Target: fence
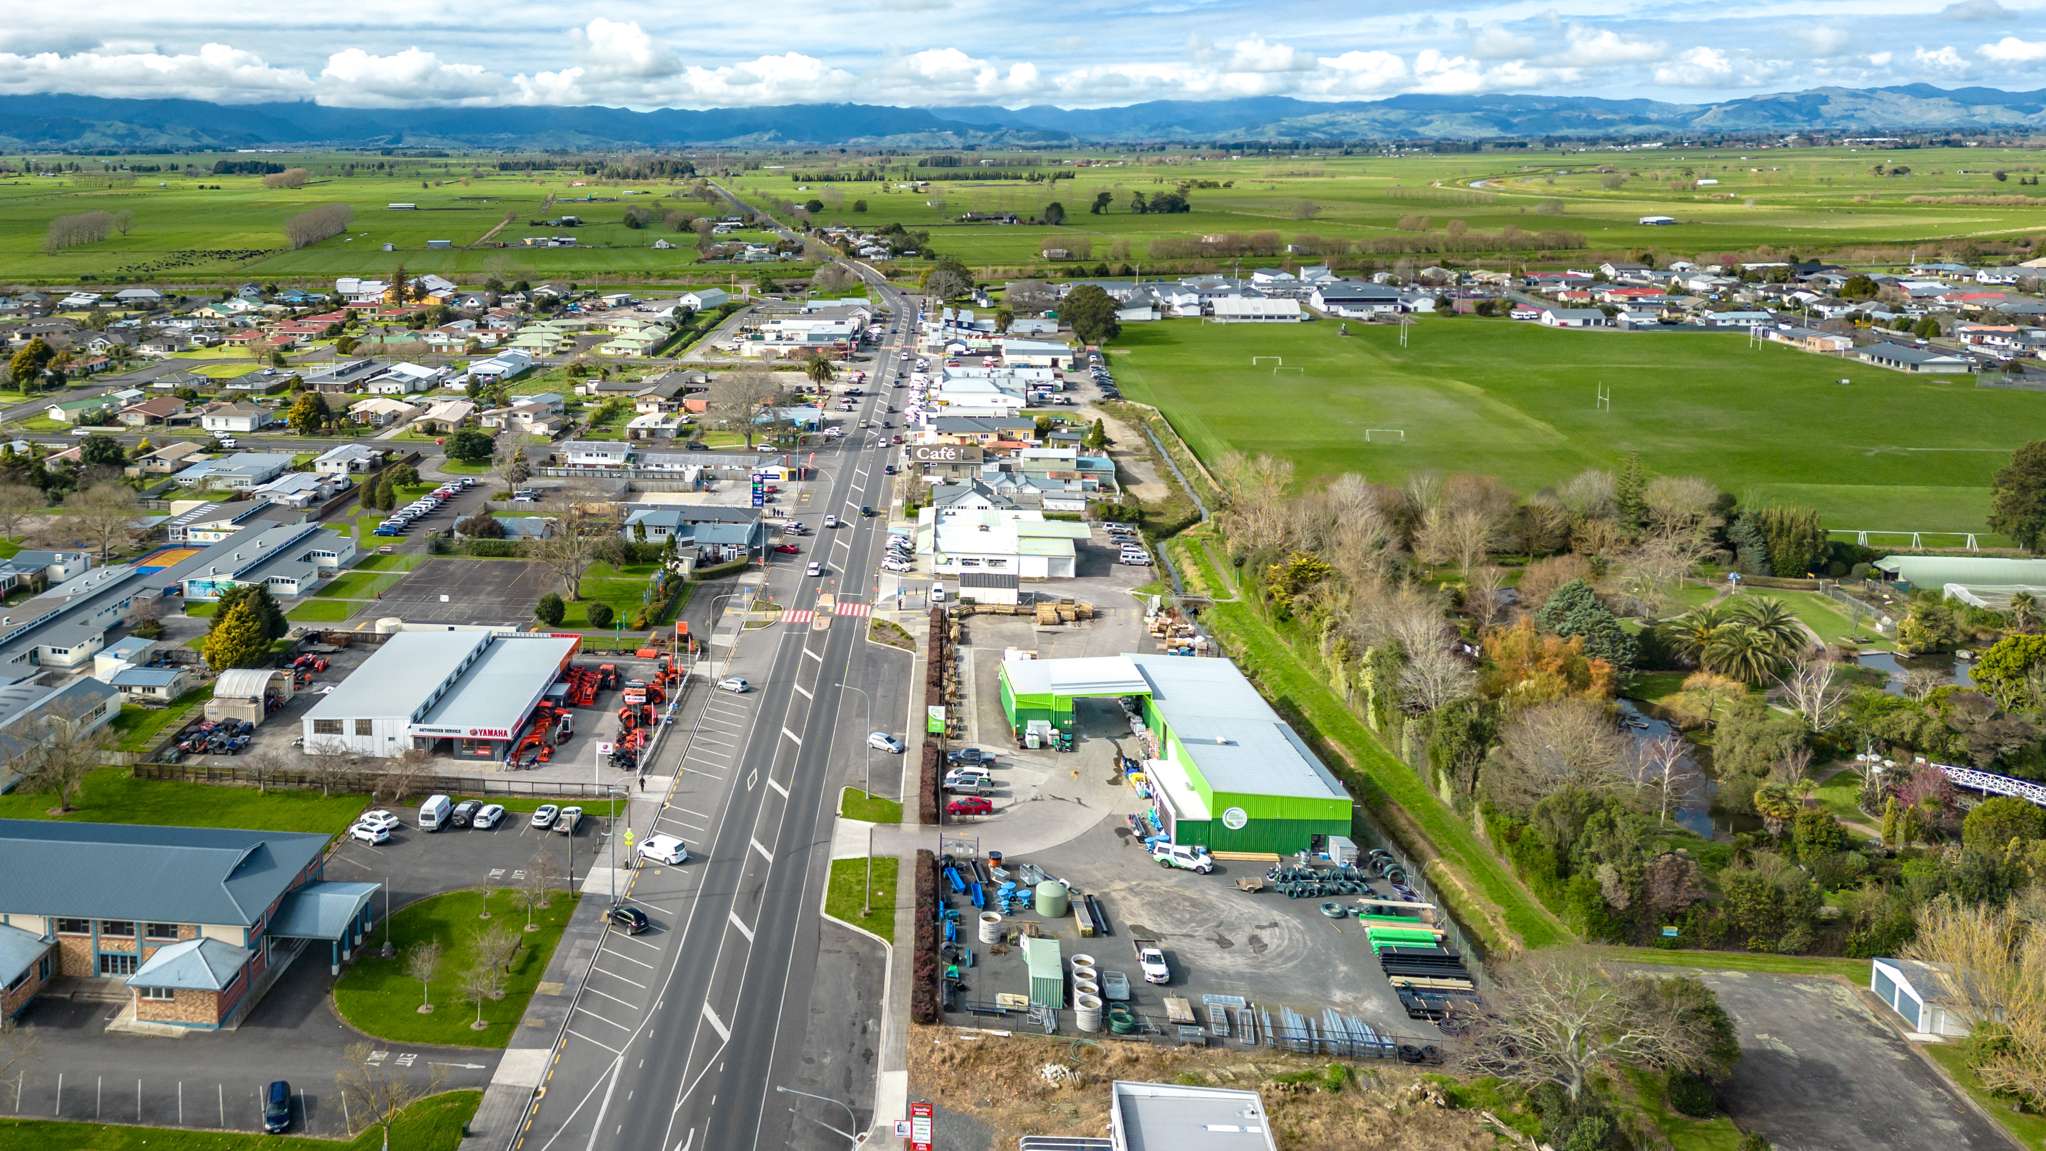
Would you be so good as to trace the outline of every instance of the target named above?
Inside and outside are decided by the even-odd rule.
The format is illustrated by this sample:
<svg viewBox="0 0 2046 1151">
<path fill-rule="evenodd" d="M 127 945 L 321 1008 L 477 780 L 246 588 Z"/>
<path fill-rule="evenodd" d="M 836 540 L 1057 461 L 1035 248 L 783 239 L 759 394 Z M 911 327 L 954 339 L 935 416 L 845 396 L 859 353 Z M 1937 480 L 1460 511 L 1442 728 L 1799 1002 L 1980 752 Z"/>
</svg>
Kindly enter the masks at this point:
<svg viewBox="0 0 2046 1151">
<path fill-rule="evenodd" d="M 1415 1058 L 1433 1052 L 1438 1062 L 1440 1040 L 1384 1032 L 1357 1018 L 1328 1009 L 1312 1017 L 1285 1006 L 1267 1007 L 1232 996 L 1204 996 L 1199 1009 L 1207 1022 L 1177 1021 L 1121 1003 L 1136 1025 L 1128 1034 L 1115 1037 L 1177 1045 L 1255 1047 L 1359 1060 Z M 1056 1035 L 1074 1020 L 1071 1008 L 1054 1014 L 1040 1005 L 1022 1009 L 1005 1007 L 991 1000 L 956 998 L 947 1006 L 947 1014 L 977 1020 L 1020 1020 L 1032 1029 Z M 1101 1036 L 1113 1034 L 1104 1026 Z"/>
<path fill-rule="evenodd" d="M 141 763 L 132 767 L 134 778 L 265 788 L 374 793 L 387 790 L 397 777 L 395 773 L 345 769 L 325 771 L 203 764 L 171 764 Z M 407 793 L 430 791 L 477 795 L 492 795 L 600 798 L 609 794 L 610 785 L 558 780 L 525 780 L 500 776 L 452 776 L 425 772 L 409 774 Z"/>
</svg>

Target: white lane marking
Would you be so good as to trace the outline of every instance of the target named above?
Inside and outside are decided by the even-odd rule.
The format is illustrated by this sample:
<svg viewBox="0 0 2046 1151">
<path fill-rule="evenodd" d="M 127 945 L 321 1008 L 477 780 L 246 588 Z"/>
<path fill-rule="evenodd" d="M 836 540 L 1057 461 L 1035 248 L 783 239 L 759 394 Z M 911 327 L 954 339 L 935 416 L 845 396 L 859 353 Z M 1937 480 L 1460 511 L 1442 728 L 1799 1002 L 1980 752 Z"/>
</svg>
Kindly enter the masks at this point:
<svg viewBox="0 0 2046 1151">
<path fill-rule="evenodd" d="M 613 950 L 607 947 L 599 948 L 603 953 L 650 970 L 654 970 L 654 965 Z"/>
<path fill-rule="evenodd" d="M 760 843 L 756 837 L 749 840 L 752 848 L 771 863 L 774 857 L 767 847 Z"/>
<path fill-rule="evenodd" d="M 754 936 L 753 930 L 740 920 L 734 908 L 728 912 L 729 923 L 739 931 L 749 944 L 753 942 Z"/>
<path fill-rule="evenodd" d="M 614 932 L 611 937 L 615 941 L 628 942 L 644 946 L 659 953 L 664 950 L 662 945 L 630 935 Z"/>
<path fill-rule="evenodd" d="M 600 1048 L 611 1052 L 615 1055 L 623 1054 L 621 1050 L 596 1040 L 576 1031 L 572 1028 L 565 1028 L 566 1033 L 574 1036 Z"/>
<path fill-rule="evenodd" d="M 591 1017 L 617 1029 L 630 1032 L 633 1028 L 629 1025 L 617 1023 L 585 1007 L 579 1005 L 574 1009 L 574 1013 Z"/>
<path fill-rule="evenodd" d="M 782 729 L 782 735 L 800 747 L 803 742 L 801 738 L 788 727 L 784 726 Z"/>
<path fill-rule="evenodd" d="M 590 969 L 593 974 L 598 974 L 607 976 L 629 984 L 642 990 L 647 990 L 646 985 L 612 971 L 593 964 Z"/>
<path fill-rule="evenodd" d="M 632 1011 L 640 1010 L 639 1006 L 628 1001 L 585 985 L 583 990 L 587 993 L 603 997 L 621 1005 Z"/>
<path fill-rule="evenodd" d="M 719 1036 L 721 1041 L 729 1042 L 730 1034 L 729 1030 L 719 1018 L 707 1000 L 703 1005 L 702 1014 L 705 1019 Z"/>
<path fill-rule="evenodd" d="M 672 810 L 677 811 L 704 819 L 710 818 L 710 814 L 683 807 L 679 805 L 672 805 Z"/>
<path fill-rule="evenodd" d="M 799 684 L 795 684 L 793 689 L 807 699 L 815 699 L 811 690 L 806 688 Z"/>
<path fill-rule="evenodd" d="M 823 659 L 822 655 L 806 647 L 803 650 L 803 654 L 822 663 Z"/>
<path fill-rule="evenodd" d="M 770 775 L 767 781 L 768 785 L 781 795 L 785 799 L 789 797 L 789 789 Z"/>
</svg>

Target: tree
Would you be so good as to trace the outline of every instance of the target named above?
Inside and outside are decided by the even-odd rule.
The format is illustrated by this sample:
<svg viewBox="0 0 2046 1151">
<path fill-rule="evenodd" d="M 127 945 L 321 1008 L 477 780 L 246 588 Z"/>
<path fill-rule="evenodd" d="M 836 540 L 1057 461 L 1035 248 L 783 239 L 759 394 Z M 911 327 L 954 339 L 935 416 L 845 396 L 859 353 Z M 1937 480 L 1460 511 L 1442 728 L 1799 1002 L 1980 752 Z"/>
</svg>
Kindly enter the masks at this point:
<svg viewBox="0 0 2046 1151">
<path fill-rule="evenodd" d="M 9 362 L 9 379 L 20 389 L 26 390 L 40 380 L 44 372 L 57 357 L 57 351 L 38 335 L 32 338 L 13 354 Z"/>
<path fill-rule="evenodd" d="M 1541 703 L 1515 712 L 1502 729 L 1495 764 L 1485 774 L 1488 793 L 1509 810 L 1526 813 L 1541 799 L 1569 787 L 1594 792 L 1615 790 L 1631 781 L 1625 746 L 1601 704 L 1574 698 Z"/>
<path fill-rule="evenodd" d="M 814 353 L 805 360 L 803 372 L 806 378 L 811 382 L 820 386 L 829 384 L 835 374 L 835 369 L 831 360 L 820 353 Z"/>
<path fill-rule="evenodd" d="M 610 626 L 615 616 L 614 610 L 609 604 L 599 601 L 589 603 L 585 609 L 588 622 L 591 627 L 600 629 Z"/>
<path fill-rule="evenodd" d="M 493 473 L 505 487 L 506 496 L 511 495 L 530 478 L 531 471 L 522 437 L 514 430 L 506 429 L 494 443 L 491 466 Z"/>
<path fill-rule="evenodd" d="M 1629 1070 L 1709 1072 L 1730 1065 L 1726 1037 L 1730 1029 L 1703 1006 L 1717 1002 L 1703 984 L 1675 993 L 1657 988 L 1663 979 L 1642 974 L 1611 978 L 1593 959 L 1575 951 L 1534 953 L 1500 967 L 1474 1023 L 1463 1061 L 1476 1074 L 1495 1075 L 1531 1088 L 1549 1085 L 1559 1088 L 1573 1105 L 1581 1101 L 1597 1076 Z"/>
<path fill-rule="evenodd" d="M 1688 753 L 1688 746 L 1682 736 L 1672 731 L 1652 740 L 1641 741 L 1634 747 L 1636 788 L 1652 788 L 1658 800 L 1658 823 L 1667 824 L 1671 805 L 1687 798 L 1693 780 L 1683 769 Z"/>
<path fill-rule="evenodd" d="M 2015 451 L 2009 463 L 1997 472 L 1992 481 L 1992 502 L 1989 522 L 1991 527 L 2016 541 L 2028 552 L 2046 551 L 2046 440 L 2028 442 Z"/>
<path fill-rule="evenodd" d="M 1913 602 L 1897 629 L 1897 644 L 1900 652 L 1907 655 L 1919 655 L 1953 649 L 1960 637 L 1960 625 L 1952 609 L 1942 601 L 1920 601 Z"/>
<path fill-rule="evenodd" d="M 1105 190 L 1096 193 L 1089 208 L 1090 214 L 1100 215 L 1105 213 L 1112 205 L 1114 198 L 1113 193 Z"/>
<path fill-rule="evenodd" d="M 300 436 L 313 436 L 326 429 L 332 418 L 323 396 L 316 391 L 305 391 L 298 396 L 287 413 L 286 422 Z"/>
<path fill-rule="evenodd" d="M 1979 657 L 1971 671 L 1974 685 L 1989 695 L 2001 706 L 2009 710 L 2033 710 L 2046 704 L 2041 692 L 2046 689 L 2046 635 L 2019 633 L 2001 638 Z"/>
<path fill-rule="evenodd" d="M 496 445 L 488 433 L 475 429 L 464 428 L 455 432 L 446 442 L 444 449 L 449 459 L 468 464 L 482 464 L 490 461 L 494 454 Z"/>
<path fill-rule="evenodd" d="M 1007 334 L 1015 321 L 1015 312 L 1006 306 L 997 309 L 995 316 L 996 327 L 998 334 Z"/>
<path fill-rule="evenodd" d="M 81 447 L 81 464 L 89 467 L 118 469 L 126 463 L 125 453 L 119 441 L 111 436 L 96 433 L 86 437 Z"/>
<path fill-rule="evenodd" d="M 617 538 L 617 524 L 609 506 L 594 491 L 579 487 L 564 490 L 547 506 L 548 524 L 545 533 L 531 544 L 531 556 L 558 577 L 562 597 L 571 601 L 580 599 L 580 582 L 586 570 L 596 559 L 600 544 Z"/>
<path fill-rule="evenodd" d="M 47 507 L 47 499 L 42 491 L 33 485 L 12 480 L 0 480 L 0 538 L 19 540 L 24 534 L 30 517 L 39 515 Z"/>
<path fill-rule="evenodd" d="M 925 274 L 922 285 L 924 292 L 942 299 L 952 299 L 965 296 L 974 291 L 975 281 L 969 270 L 957 259 L 948 257 L 939 259 Z"/>
<path fill-rule="evenodd" d="M 1536 612 L 1536 624 L 1544 630 L 1566 638 L 1583 636 L 1585 654 L 1606 661 L 1622 673 L 1632 667 L 1636 654 L 1636 642 L 1621 626 L 1616 615 L 1600 601 L 1588 583 L 1581 580 L 1574 580 L 1557 589 Z"/>
<path fill-rule="evenodd" d="M 399 1116 L 414 1102 L 439 1092 L 441 1082 L 441 1071 L 430 1064 L 425 1079 L 381 1057 L 372 1043 L 358 1042 L 347 1045 L 341 1069 L 336 1075 L 337 1088 L 345 1102 L 344 1110 L 352 1123 L 361 1123 L 349 1133 L 373 1126 L 381 1128 L 383 1151 L 390 1151 L 390 1133 Z"/>
<path fill-rule="evenodd" d="M 217 672 L 231 668 L 257 667 L 267 662 L 270 654 L 270 642 L 263 633 L 261 622 L 253 608 L 245 602 L 215 616 L 215 622 L 204 642 L 203 649 L 208 665 Z"/>
<path fill-rule="evenodd" d="M 343 204 L 326 204 L 294 215 L 285 222 L 283 230 L 289 246 L 293 251 L 303 248 L 344 232 L 352 219 L 352 208 Z"/>
<path fill-rule="evenodd" d="M 1063 224 L 1066 218 L 1066 211 L 1061 203 L 1057 201 L 1052 201 L 1046 205 L 1041 214 L 1042 223 L 1055 227 Z"/>
<path fill-rule="evenodd" d="M 417 1011 L 422 1014 L 430 1013 L 433 1009 L 430 1000 L 430 984 L 437 974 L 442 958 L 442 946 L 437 940 L 427 940 L 416 945 L 408 951 L 405 960 L 405 968 L 408 976 L 422 984 L 422 1003 Z"/>
<path fill-rule="evenodd" d="M 1914 940 L 1901 951 L 1903 957 L 1931 965 L 1948 994 L 1962 1005 L 1974 1030 L 1971 1066 L 1983 1084 L 1992 1093 L 2012 1096 L 2034 1111 L 2046 1109 L 2046 993 L 2046 928 L 2020 906 L 1976 903 L 1944 895 L 1919 907 Z"/>
<path fill-rule="evenodd" d="M 2019 843 L 2046 838 L 2046 809 L 2011 795 L 1987 798 L 1974 807 L 1964 818 L 1962 832 L 1963 845 L 1969 850 L 1990 857 L 2001 857 L 2014 840 Z"/>
<path fill-rule="evenodd" d="M 565 617 L 566 609 L 565 604 L 561 596 L 550 591 L 541 597 L 534 608 L 534 615 L 541 622 L 551 627 L 560 625 Z"/>
<path fill-rule="evenodd" d="M 1758 524 L 1764 537 L 1773 574 L 1795 577 L 1819 571 L 1823 566 L 1828 546 L 1827 535 L 1817 512 L 1809 508 L 1788 506 L 1773 506 L 1763 509 L 1758 517 Z"/>
<path fill-rule="evenodd" d="M 141 512 L 135 491 L 119 481 L 110 479 L 98 482 L 68 497 L 61 506 L 59 517 L 53 529 L 67 538 L 89 545 L 97 551 L 99 561 L 103 566 L 118 547 L 125 547 L 137 535 L 137 522 Z"/>
<path fill-rule="evenodd" d="M 1106 450 L 1110 442 L 1102 419 L 1097 417 L 1083 438 L 1082 443 L 1089 451 L 1100 452 Z"/>
<path fill-rule="evenodd" d="M 1807 729 L 1814 734 L 1824 734 L 1840 722 L 1841 706 L 1846 696 L 1845 685 L 1838 682 L 1838 666 L 1831 658 L 1806 656 L 1795 660 L 1779 678 L 1784 691 L 1785 700 L 1803 720 Z"/>
<path fill-rule="evenodd" d="M 522 944 L 519 934 L 499 923 L 479 932 L 476 939 L 476 950 L 478 961 L 487 965 L 499 977 L 490 994 L 491 999 L 500 999 L 504 997 L 503 979 Z M 486 892 L 485 906 L 486 916 L 488 900 Z"/>
<path fill-rule="evenodd" d="M 720 375 L 712 380 L 706 394 L 706 416 L 724 430 L 743 432 L 747 448 L 751 449 L 761 425 L 761 418 L 781 401 L 781 387 L 767 371 L 743 370 Z"/>
<path fill-rule="evenodd" d="M 290 624 L 281 607 L 264 584 L 238 584 L 220 593 L 216 606 L 216 620 L 236 604 L 246 601 L 251 605 L 262 625 L 265 638 L 272 641 L 282 638 L 289 632 Z"/>
<path fill-rule="evenodd" d="M 1841 298 L 1850 301 L 1864 301 L 1876 298 L 1879 292 L 1878 286 L 1870 276 L 1862 273 L 1857 273 L 1848 277 L 1840 291 Z"/>
<path fill-rule="evenodd" d="M 1734 549 L 1736 570 L 1751 576 L 1767 576 L 1773 573 L 1766 537 L 1756 517 L 1745 513 L 1735 519 L 1727 533 L 1728 544 Z"/>
<path fill-rule="evenodd" d="M 1399 686 L 1402 698 L 1425 713 L 1433 714 L 1450 705 L 1469 697 L 1473 693 L 1476 677 L 1475 670 L 1451 645 L 1446 637 L 1437 642 L 1422 644 L 1408 651 L 1400 671 Z"/>
<path fill-rule="evenodd" d="M 27 791 L 52 793 L 58 798 L 57 812 L 69 812 L 87 774 L 101 765 L 108 741 L 103 729 L 88 729 L 83 721 L 52 715 L 41 719 L 40 730 L 34 730 L 35 744 L 29 749 L 21 768 L 22 786 Z"/>
<path fill-rule="evenodd" d="M 2019 591 L 2011 595 L 2007 609 L 2013 629 L 2021 633 L 2031 633 L 2039 627 L 2039 609 L 2036 597 L 2031 592 Z"/>
<path fill-rule="evenodd" d="M 1130 198 L 1130 207 L 1132 212 L 1136 214 L 1146 214 L 1149 210 L 1149 205 L 1145 195 L 1141 190 L 1133 192 Z"/>
<path fill-rule="evenodd" d="M 456 523 L 455 530 L 459 535 L 472 539 L 505 539 L 509 534 L 503 522 L 486 509 L 481 509 Z"/>
<path fill-rule="evenodd" d="M 1113 298 L 1097 285 L 1085 284 L 1072 289 L 1061 303 L 1060 310 L 1062 316 L 1072 328 L 1076 337 L 1086 344 L 1102 344 L 1119 336 L 1120 328 L 1117 316 L 1120 307 Z"/>
</svg>

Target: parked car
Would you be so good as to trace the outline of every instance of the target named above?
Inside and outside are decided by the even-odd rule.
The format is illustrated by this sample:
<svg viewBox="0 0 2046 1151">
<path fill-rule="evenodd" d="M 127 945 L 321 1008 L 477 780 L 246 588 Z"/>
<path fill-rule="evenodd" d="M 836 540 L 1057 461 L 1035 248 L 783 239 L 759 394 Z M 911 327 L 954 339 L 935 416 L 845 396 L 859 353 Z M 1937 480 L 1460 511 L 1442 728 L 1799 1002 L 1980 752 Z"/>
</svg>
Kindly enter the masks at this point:
<svg viewBox="0 0 2046 1151">
<path fill-rule="evenodd" d="M 455 806 L 450 817 L 450 825 L 457 828 L 465 828 L 471 826 L 475 816 L 482 805 L 477 801 L 463 800 Z"/>
<path fill-rule="evenodd" d="M 492 829 L 500 822 L 505 814 L 505 808 L 498 804 L 488 804 L 481 807 L 475 814 L 472 821 L 472 827 L 479 829 Z"/>
<path fill-rule="evenodd" d="M 773 550 L 777 553 L 788 555 L 797 555 L 801 553 L 801 549 L 798 545 L 791 543 L 783 543 L 774 546 Z"/>
<path fill-rule="evenodd" d="M 977 796 L 965 796 L 949 801 L 946 807 L 946 814 L 956 816 L 989 815 L 993 812 L 992 800 Z"/>
<path fill-rule="evenodd" d="M 579 806 L 571 805 L 562 808 L 554 821 L 553 830 L 562 834 L 573 835 L 583 815 L 583 809 Z"/>
<path fill-rule="evenodd" d="M 358 823 L 350 827 L 348 835 L 351 839 L 373 845 L 381 845 L 390 841 L 391 833 L 388 828 Z"/>
<path fill-rule="evenodd" d="M 727 676 L 716 682 L 719 690 L 741 694 L 747 693 L 752 690 L 752 685 L 744 676 Z"/>
<path fill-rule="evenodd" d="M 402 825 L 400 819 L 393 813 L 386 809 L 375 809 L 363 814 L 356 822 L 358 825 L 382 828 L 387 831 L 394 830 Z"/>
<path fill-rule="evenodd" d="M 630 905 L 621 903 L 612 905 L 605 911 L 605 918 L 611 925 L 629 935 L 637 935 L 647 930 L 650 926 L 650 919 L 643 911 Z"/>
<path fill-rule="evenodd" d="M 964 747 L 947 752 L 946 761 L 949 765 L 960 766 L 969 766 L 992 765 L 995 756 L 977 747 Z"/>
<path fill-rule="evenodd" d="M 992 777 L 984 774 L 954 774 L 947 776 L 942 790 L 969 795 L 975 795 L 993 791 L 996 785 Z"/>
<path fill-rule="evenodd" d="M 1212 859 L 1204 848 L 1166 843 L 1158 843 L 1153 846 L 1152 858 L 1162 866 L 1193 871 L 1204 875 L 1212 872 L 1214 865 Z"/>
<path fill-rule="evenodd" d="M 914 571 L 913 564 L 891 559 L 883 562 L 882 570 L 895 574 L 906 574 Z"/>
<path fill-rule="evenodd" d="M 880 750 L 892 754 L 902 754 L 905 750 L 905 744 L 899 739 L 887 733 L 877 731 L 871 733 L 867 738 L 867 745 L 876 750 Z"/>
<path fill-rule="evenodd" d="M 278 1080 L 270 1083 L 264 1092 L 263 1117 L 263 1128 L 266 1133 L 281 1134 L 290 1131 L 293 1122 L 292 1091 L 288 1081 Z"/>
<path fill-rule="evenodd" d="M 642 858 L 673 865 L 687 862 L 690 857 L 685 844 L 679 837 L 658 833 L 649 836 L 639 844 L 638 855 Z"/>
<path fill-rule="evenodd" d="M 548 829 L 553 825 L 559 815 L 559 808 L 552 804 L 544 804 L 535 810 L 530 820 L 530 826 L 537 829 Z"/>
<path fill-rule="evenodd" d="M 1151 566 L 1153 562 L 1150 556 L 1143 553 L 1125 553 L 1118 557 L 1118 564 L 1129 566 Z"/>
</svg>

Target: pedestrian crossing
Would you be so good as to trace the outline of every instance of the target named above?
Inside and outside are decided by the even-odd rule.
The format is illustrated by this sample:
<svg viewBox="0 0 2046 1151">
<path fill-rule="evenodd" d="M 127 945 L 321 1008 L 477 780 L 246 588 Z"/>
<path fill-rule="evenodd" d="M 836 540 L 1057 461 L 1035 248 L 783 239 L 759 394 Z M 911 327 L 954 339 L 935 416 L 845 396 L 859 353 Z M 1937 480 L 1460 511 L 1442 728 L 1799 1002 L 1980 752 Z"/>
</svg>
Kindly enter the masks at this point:
<svg viewBox="0 0 2046 1151">
<path fill-rule="evenodd" d="M 861 617 L 870 616 L 872 609 L 872 605 L 867 603 L 847 602 L 842 601 L 836 605 L 835 614 L 842 617 Z"/>
<path fill-rule="evenodd" d="M 805 624 L 811 622 L 816 617 L 816 612 L 812 609 L 797 609 L 783 612 L 782 622 L 789 624 Z"/>
</svg>

